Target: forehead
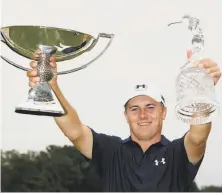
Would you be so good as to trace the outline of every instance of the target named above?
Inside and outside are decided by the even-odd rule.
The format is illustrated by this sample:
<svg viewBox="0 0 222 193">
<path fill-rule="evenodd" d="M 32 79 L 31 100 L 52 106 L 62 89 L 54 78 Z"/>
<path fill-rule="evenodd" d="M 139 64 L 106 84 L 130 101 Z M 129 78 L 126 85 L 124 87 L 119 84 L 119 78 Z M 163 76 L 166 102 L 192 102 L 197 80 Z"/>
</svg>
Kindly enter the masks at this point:
<svg viewBox="0 0 222 193">
<path fill-rule="evenodd" d="M 142 95 L 140 96 L 138 96 L 134 97 L 128 101 L 127 106 L 130 105 L 130 106 L 135 105 L 141 105 L 146 104 L 144 105 L 149 104 L 157 104 L 158 102 L 152 98 L 148 96 Z"/>
</svg>

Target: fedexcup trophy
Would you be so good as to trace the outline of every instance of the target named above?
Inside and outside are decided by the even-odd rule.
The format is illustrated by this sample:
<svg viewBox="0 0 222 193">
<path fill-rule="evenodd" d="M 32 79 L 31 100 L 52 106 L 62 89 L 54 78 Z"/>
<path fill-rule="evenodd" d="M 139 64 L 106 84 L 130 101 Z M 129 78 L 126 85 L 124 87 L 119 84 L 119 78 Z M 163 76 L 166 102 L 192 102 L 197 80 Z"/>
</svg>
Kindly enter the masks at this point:
<svg viewBox="0 0 222 193">
<path fill-rule="evenodd" d="M 5 43 L 10 48 L 15 52 L 29 59 L 39 61 L 36 68 L 39 78 L 40 76 L 40 82 L 30 89 L 26 100 L 15 108 L 15 112 L 19 113 L 36 115 L 55 116 L 60 116 L 64 114 L 64 111 L 48 82 L 56 75 L 68 74 L 85 68 L 101 56 L 111 44 L 113 38 L 113 34 L 99 33 L 96 39 L 91 35 L 77 31 L 59 28 L 38 26 L 9 26 L 1 28 L 1 41 Z M 101 38 L 105 38 L 108 40 L 105 47 L 103 49 L 96 57 L 88 62 L 77 67 L 69 70 L 58 72 L 54 72 L 49 63 L 49 59 L 51 56 L 55 56 L 57 62 L 68 60 L 72 59 L 92 50 Z M 22 70 L 28 71 L 30 69 L 19 65 L 2 56 L 1 57 L 8 63 Z M 40 51 L 40 57 L 34 58 L 36 51 Z"/>
<path fill-rule="evenodd" d="M 192 57 L 182 66 L 178 75 L 176 79 L 176 97 L 177 103 L 175 108 L 177 117 L 184 122 L 194 125 L 207 123 L 212 121 L 213 117 L 218 113 L 219 109 L 219 105 L 216 99 L 216 95 L 215 90 L 213 79 L 211 76 L 206 73 L 205 69 L 197 67 L 194 67 L 194 63 L 198 62 L 202 57 L 203 50 L 204 44 L 204 37 L 202 29 L 200 25 L 199 19 L 192 17 L 188 15 L 184 15 L 182 20 L 178 22 L 171 23 L 167 26 L 174 24 L 186 24 L 188 28 L 192 34 Z"/>
</svg>

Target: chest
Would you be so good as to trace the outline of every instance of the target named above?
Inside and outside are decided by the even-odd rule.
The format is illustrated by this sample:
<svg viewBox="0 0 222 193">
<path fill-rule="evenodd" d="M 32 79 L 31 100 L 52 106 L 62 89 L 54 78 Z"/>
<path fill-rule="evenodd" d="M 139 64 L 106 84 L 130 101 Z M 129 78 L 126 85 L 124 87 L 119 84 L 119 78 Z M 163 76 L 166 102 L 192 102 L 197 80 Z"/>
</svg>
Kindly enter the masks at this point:
<svg viewBox="0 0 222 193">
<path fill-rule="evenodd" d="M 132 147 L 123 147 L 121 148 L 119 153 L 114 156 L 114 159 L 116 163 L 116 165 L 118 165 L 122 168 L 122 172 L 126 174 L 130 177 L 140 179 L 141 182 L 148 181 L 152 181 L 166 174 L 170 168 L 169 169 L 170 163 L 169 164 L 170 159 L 169 156 L 166 150 L 166 148 L 162 147 L 151 147 L 145 152 L 143 152 L 141 148 L 136 146 Z M 120 159 L 117 158 L 120 157 Z"/>
<path fill-rule="evenodd" d="M 170 186 L 172 177 L 174 173 L 172 165 L 173 164 L 169 154 L 168 153 L 166 148 L 162 147 L 152 147 L 144 153 L 142 151 L 139 147 L 133 147 L 123 146 L 115 153 L 110 161 L 107 165 L 105 176 L 110 179 L 109 182 L 112 182 L 116 187 L 120 187 L 128 191 L 141 191 L 156 190 L 159 185 L 161 191 L 161 187 L 164 187 L 164 191 L 166 188 L 166 186 Z"/>
</svg>

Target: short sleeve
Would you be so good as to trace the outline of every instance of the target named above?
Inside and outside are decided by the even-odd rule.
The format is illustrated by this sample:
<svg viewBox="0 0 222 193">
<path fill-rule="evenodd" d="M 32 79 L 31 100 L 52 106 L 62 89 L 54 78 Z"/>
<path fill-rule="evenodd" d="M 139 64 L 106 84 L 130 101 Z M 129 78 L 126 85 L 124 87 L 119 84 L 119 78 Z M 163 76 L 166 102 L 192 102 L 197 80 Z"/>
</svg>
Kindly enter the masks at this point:
<svg viewBox="0 0 222 193">
<path fill-rule="evenodd" d="M 118 150 L 119 147 L 121 143 L 121 139 L 118 137 L 95 132 L 93 129 L 91 129 L 93 137 L 93 144 L 92 155 L 91 164 L 96 167 L 96 168 L 99 173 L 100 174 L 105 171 L 107 170 L 107 166 L 112 162 L 113 158 L 113 157 Z"/>
<path fill-rule="evenodd" d="M 174 162 L 178 164 L 177 165 L 178 169 L 180 176 L 181 174 L 185 181 L 186 180 L 189 186 L 191 185 L 196 176 L 201 164 L 203 160 L 204 156 L 200 159 L 198 163 L 195 164 L 195 165 L 190 162 L 188 158 L 184 144 L 184 141 L 186 134 L 181 138 L 177 139 L 173 141 L 172 140 L 172 144 L 174 152 Z"/>
</svg>

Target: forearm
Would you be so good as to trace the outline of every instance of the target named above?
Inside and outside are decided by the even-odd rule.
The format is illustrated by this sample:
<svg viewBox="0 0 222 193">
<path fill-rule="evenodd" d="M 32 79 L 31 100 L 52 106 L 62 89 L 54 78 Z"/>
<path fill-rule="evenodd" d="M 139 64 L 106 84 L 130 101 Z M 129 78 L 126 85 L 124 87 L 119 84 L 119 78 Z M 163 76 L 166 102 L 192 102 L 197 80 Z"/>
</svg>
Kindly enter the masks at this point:
<svg viewBox="0 0 222 193">
<path fill-rule="evenodd" d="M 204 154 L 206 147 L 207 138 L 208 138 L 211 128 L 211 123 L 206 123 L 208 124 L 195 125 L 191 125 L 190 128 L 189 132 L 186 134 L 185 139 L 185 147 L 189 161 L 194 164 L 195 164 L 201 159 Z"/>
<path fill-rule="evenodd" d="M 190 127 L 189 136 L 188 134 L 189 138 L 188 136 L 189 141 L 193 143 L 194 144 L 200 145 L 206 143 L 207 140 L 210 132 L 211 130 L 211 124 L 213 123 L 205 123 L 207 124 L 195 125 L 191 125 Z"/>
<path fill-rule="evenodd" d="M 57 124 L 60 128 L 61 130 L 64 134 L 66 136 L 71 140 L 74 141 L 81 135 L 82 129 L 83 126 L 75 109 L 71 106 L 62 93 L 57 83 L 53 85 L 51 85 L 52 88 L 59 101 L 63 108 L 66 114 L 60 117 L 55 117 L 55 120 Z"/>
</svg>

